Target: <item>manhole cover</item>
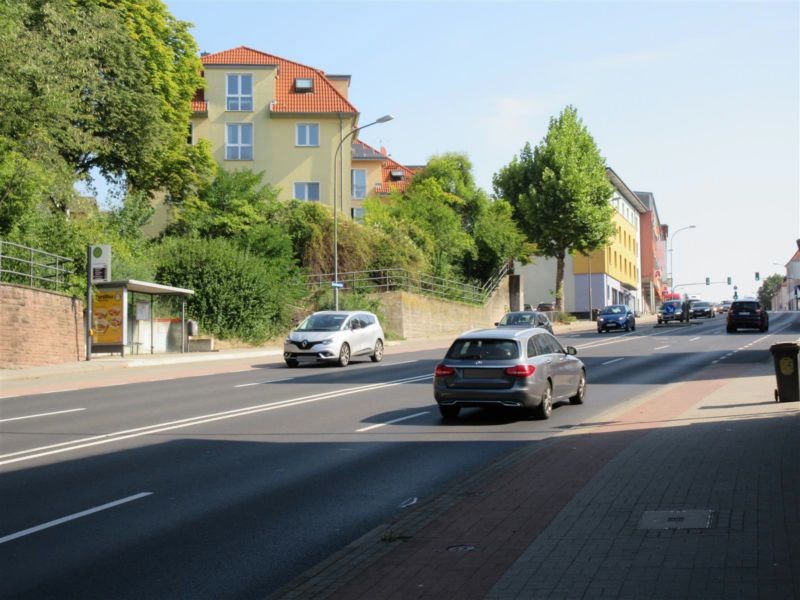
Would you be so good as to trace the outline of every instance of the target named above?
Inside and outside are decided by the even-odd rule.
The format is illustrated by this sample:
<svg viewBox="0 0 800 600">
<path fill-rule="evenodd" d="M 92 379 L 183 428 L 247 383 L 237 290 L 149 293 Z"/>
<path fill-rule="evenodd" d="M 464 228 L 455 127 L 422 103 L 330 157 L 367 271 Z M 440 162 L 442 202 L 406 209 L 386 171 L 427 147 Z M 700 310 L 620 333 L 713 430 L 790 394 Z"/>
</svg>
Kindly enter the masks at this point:
<svg viewBox="0 0 800 600">
<path fill-rule="evenodd" d="M 464 544 L 462 545 L 457 545 L 449 546 L 446 550 L 453 552 L 469 552 L 475 550 L 476 546 L 468 544 Z"/>
<path fill-rule="evenodd" d="M 639 529 L 654 530 L 685 529 L 706 529 L 711 528 L 714 517 L 714 510 L 701 510 L 650 511 L 645 511 L 639 523 Z"/>
</svg>

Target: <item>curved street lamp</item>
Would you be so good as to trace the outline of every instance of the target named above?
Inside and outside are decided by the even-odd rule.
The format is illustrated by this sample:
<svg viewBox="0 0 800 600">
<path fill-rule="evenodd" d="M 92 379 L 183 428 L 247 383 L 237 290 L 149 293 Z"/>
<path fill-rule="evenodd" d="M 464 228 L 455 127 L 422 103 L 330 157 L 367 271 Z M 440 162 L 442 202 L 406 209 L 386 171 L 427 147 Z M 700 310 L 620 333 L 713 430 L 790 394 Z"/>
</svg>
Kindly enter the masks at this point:
<svg viewBox="0 0 800 600">
<path fill-rule="evenodd" d="M 373 125 L 384 123 L 390 121 L 394 118 L 391 114 L 387 114 L 367 124 L 352 130 L 346 135 L 341 140 L 337 147 L 334 157 L 334 211 L 333 215 L 334 219 L 334 282 L 338 285 L 338 211 L 337 207 L 339 202 L 343 202 L 343 156 L 339 162 L 340 179 L 339 186 L 339 198 L 338 203 L 336 197 L 336 162 L 345 141 L 358 132 Z M 339 287 L 334 287 L 335 306 L 335 310 L 339 311 Z"/>
<path fill-rule="evenodd" d="M 697 227 L 694 225 L 690 225 L 678 229 L 671 234 L 669 241 L 669 248 L 670 270 L 669 268 L 670 276 L 670 289 L 673 294 L 674 292 L 674 285 L 673 268 L 674 264 L 673 259 L 673 240 L 676 234 L 684 230 L 693 229 Z"/>
</svg>

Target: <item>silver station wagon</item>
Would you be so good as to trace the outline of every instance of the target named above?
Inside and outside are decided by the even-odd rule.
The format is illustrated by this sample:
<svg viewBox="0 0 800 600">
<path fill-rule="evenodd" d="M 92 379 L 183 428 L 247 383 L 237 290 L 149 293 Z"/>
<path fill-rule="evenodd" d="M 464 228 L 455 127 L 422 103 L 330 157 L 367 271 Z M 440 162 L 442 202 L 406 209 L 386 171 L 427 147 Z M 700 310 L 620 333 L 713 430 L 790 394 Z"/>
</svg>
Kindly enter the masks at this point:
<svg viewBox="0 0 800 600">
<path fill-rule="evenodd" d="M 542 419 L 550 418 L 555 401 L 567 399 L 573 404 L 582 404 L 586 395 L 586 369 L 582 361 L 576 357 L 577 350 L 570 346 L 565 349 L 553 335 L 541 328 L 521 329 L 503 329 L 473 330 L 463 334 L 454 341 L 442 362 L 435 368 L 433 384 L 434 395 L 443 419 L 455 419 L 463 407 L 502 407 L 522 410 Z"/>
<path fill-rule="evenodd" d="M 299 324 L 284 341 L 284 359 L 288 367 L 295 367 L 302 363 L 322 363 L 327 362 L 336 363 L 340 366 L 347 366 L 353 357 L 367 356 L 374 362 L 382 361 L 384 351 L 384 333 L 377 317 L 373 313 L 361 311 L 320 311 L 309 316 Z"/>
</svg>

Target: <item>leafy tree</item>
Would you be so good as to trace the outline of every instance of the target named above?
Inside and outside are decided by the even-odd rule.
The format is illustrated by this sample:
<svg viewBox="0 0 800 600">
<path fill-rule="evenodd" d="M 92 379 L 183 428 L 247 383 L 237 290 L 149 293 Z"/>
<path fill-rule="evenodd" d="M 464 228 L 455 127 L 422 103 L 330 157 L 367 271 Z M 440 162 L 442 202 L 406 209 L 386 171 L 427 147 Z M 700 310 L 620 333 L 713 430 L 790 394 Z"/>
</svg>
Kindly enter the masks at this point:
<svg viewBox="0 0 800 600">
<path fill-rule="evenodd" d="M 771 307 L 772 300 L 778 292 L 782 286 L 784 281 L 784 276 L 780 274 L 773 274 L 766 277 L 762 280 L 762 284 L 757 292 L 757 296 L 760 302 L 766 307 Z"/>
<path fill-rule="evenodd" d="M 606 175 L 605 162 L 587 129 L 572 106 L 567 106 L 557 118 L 551 118 L 548 133 L 531 154 L 529 143 L 524 147 L 520 157 L 516 157 L 493 177 L 495 193 L 509 201 L 520 221 L 524 232 L 536 248 L 536 255 L 557 258 L 555 293 L 558 311 L 564 306 L 564 261 L 568 252 L 589 253 L 606 245 L 614 233 L 613 217 L 614 210 L 609 201 L 613 194 L 613 188 Z"/>
</svg>

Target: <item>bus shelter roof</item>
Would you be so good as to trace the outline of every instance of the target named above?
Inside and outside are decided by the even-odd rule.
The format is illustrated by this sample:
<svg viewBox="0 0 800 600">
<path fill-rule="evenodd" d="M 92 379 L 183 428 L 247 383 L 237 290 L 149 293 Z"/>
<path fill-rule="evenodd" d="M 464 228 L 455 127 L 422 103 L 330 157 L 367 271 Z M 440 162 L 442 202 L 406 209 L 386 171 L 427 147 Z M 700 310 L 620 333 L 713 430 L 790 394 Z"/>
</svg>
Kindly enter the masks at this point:
<svg viewBox="0 0 800 600">
<path fill-rule="evenodd" d="M 137 280 L 130 279 L 126 280 L 96 283 L 94 284 L 98 289 L 115 288 L 124 287 L 131 292 L 155 295 L 187 296 L 195 294 L 193 290 Z"/>
</svg>

